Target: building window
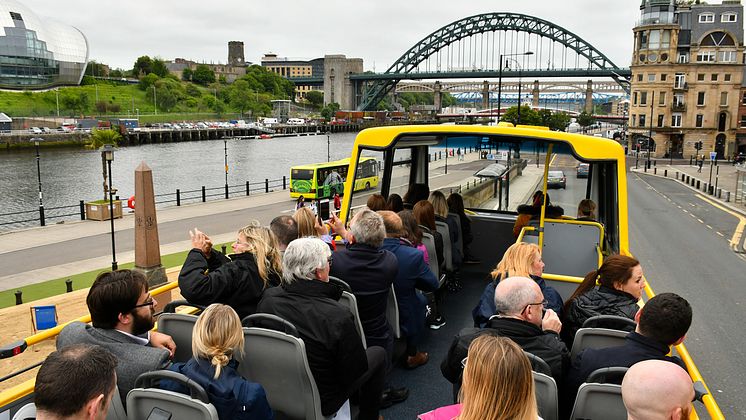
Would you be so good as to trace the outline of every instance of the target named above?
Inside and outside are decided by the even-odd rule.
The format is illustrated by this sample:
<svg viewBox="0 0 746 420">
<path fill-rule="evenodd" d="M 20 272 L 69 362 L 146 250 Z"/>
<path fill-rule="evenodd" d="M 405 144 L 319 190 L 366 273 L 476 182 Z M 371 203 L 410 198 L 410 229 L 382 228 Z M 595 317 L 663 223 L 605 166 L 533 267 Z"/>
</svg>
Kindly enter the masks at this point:
<svg viewBox="0 0 746 420">
<path fill-rule="evenodd" d="M 721 22 L 725 23 L 726 22 L 737 22 L 737 13 L 733 12 L 727 12 L 721 14 Z"/>
<path fill-rule="evenodd" d="M 681 89 L 685 88 L 686 80 L 685 74 L 681 73 L 676 73 L 675 76 L 675 81 L 674 88 Z"/>
<path fill-rule="evenodd" d="M 715 18 L 714 13 L 700 13 L 698 17 L 698 22 L 701 23 L 714 23 Z"/>
<path fill-rule="evenodd" d="M 651 30 L 649 36 L 649 46 L 648 48 L 652 50 L 656 50 L 660 48 L 660 31 L 658 30 Z"/>
<path fill-rule="evenodd" d="M 718 54 L 718 62 L 736 63 L 736 51 L 719 51 Z"/>
<path fill-rule="evenodd" d="M 652 74 L 648 74 L 648 82 L 655 82 L 656 75 L 653 72 Z"/>
<path fill-rule="evenodd" d="M 640 93 L 640 105 L 642 106 L 647 105 L 647 92 L 645 91 L 641 92 Z"/>
<path fill-rule="evenodd" d="M 721 92 L 720 95 L 720 105 L 721 107 L 728 106 L 728 92 Z"/>
<path fill-rule="evenodd" d="M 657 127 L 663 127 L 664 116 L 663 114 L 659 114 L 657 117 Z"/>
<path fill-rule="evenodd" d="M 684 95 L 682 94 L 675 94 L 674 97 L 673 102 L 673 106 L 678 107 L 683 106 L 684 104 Z"/>
<path fill-rule="evenodd" d="M 711 74 L 711 81 L 718 81 L 718 74 Z"/>
<path fill-rule="evenodd" d="M 746 105 L 746 92 L 742 92 L 742 105 Z"/>
<path fill-rule="evenodd" d="M 683 114 L 672 114 L 672 117 L 671 122 L 672 120 L 671 126 L 676 128 L 681 127 L 682 115 Z"/>
<path fill-rule="evenodd" d="M 632 114 L 632 121 L 631 126 L 636 126 L 637 116 L 636 114 Z"/>
<path fill-rule="evenodd" d="M 715 53 L 712 51 L 701 51 L 697 53 L 697 62 L 715 62 Z"/>
<path fill-rule="evenodd" d="M 640 127 L 644 127 L 645 126 L 646 118 L 646 114 L 640 114 L 639 117 L 639 125 Z"/>
<path fill-rule="evenodd" d="M 639 48 L 642 49 L 647 49 L 648 47 L 648 36 L 646 31 L 643 31 L 639 33 Z"/>
<path fill-rule="evenodd" d="M 665 82 L 667 79 L 667 74 L 663 73 L 660 78 L 662 82 Z"/>
<path fill-rule="evenodd" d="M 746 128 L 746 114 L 745 114 L 741 116 L 740 124 L 740 128 Z"/>
<path fill-rule="evenodd" d="M 695 126 L 698 128 L 702 128 L 703 126 L 703 114 L 698 114 L 696 115 Z"/>
<path fill-rule="evenodd" d="M 638 96 L 638 92 L 633 92 L 633 105 L 637 105 Z M 746 102 L 746 92 L 744 95 L 744 99 Z"/>
<path fill-rule="evenodd" d="M 660 93 L 659 91 L 659 100 L 658 104 L 662 106 L 665 105 L 666 93 L 665 91 L 661 91 Z"/>
<path fill-rule="evenodd" d="M 697 74 L 697 80 L 700 81 L 704 81 L 705 79 L 705 75 L 704 73 L 701 73 Z"/>
<path fill-rule="evenodd" d="M 724 74 L 724 81 L 726 82 L 730 82 L 731 80 L 731 74 Z"/>
<path fill-rule="evenodd" d="M 681 64 L 685 64 L 689 62 L 689 54 L 687 53 L 679 53 L 677 57 L 677 63 Z"/>
<path fill-rule="evenodd" d="M 643 76 L 643 74 L 638 74 L 637 76 L 637 80 L 638 82 L 642 82 Z"/>
<path fill-rule="evenodd" d="M 705 92 L 697 92 L 697 106 L 704 106 L 705 104 Z"/>
</svg>

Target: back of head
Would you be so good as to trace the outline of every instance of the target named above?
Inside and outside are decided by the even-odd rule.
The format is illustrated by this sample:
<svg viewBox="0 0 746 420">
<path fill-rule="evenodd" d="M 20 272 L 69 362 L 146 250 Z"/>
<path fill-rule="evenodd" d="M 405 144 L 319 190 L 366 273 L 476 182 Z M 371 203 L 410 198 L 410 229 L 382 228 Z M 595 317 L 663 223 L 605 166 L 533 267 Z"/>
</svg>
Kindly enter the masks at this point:
<svg viewBox="0 0 746 420">
<path fill-rule="evenodd" d="M 316 218 L 310 208 L 306 207 L 302 207 L 295 211 L 293 217 L 297 223 L 298 229 L 298 237 L 317 236 L 317 233 L 315 229 Z"/>
<path fill-rule="evenodd" d="M 498 314 L 505 316 L 521 317 L 526 305 L 541 300 L 541 291 L 537 283 L 533 280 L 527 277 L 508 277 L 497 284 L 495 291 L 495 300 L 496 310 Z"/>
<path fill-rule="evenodd" d="M 591 218 L 595 218 L 596 208 L 597 208 L 596 204 L 593 200 L 589 199 L 582 199 L 578 205 L 578 211 L 577 215 L 580 219 L 580 217 Z"/>
<path fill-rule="evenodd" d="M 662 293 L 655 296 L 646 303 L 641 310 L 639 321 L 639 329 L 641 334 L 667 345 L 672 345 L 685 336 L 692 322 L 692 308 L 688 301 L 681 297 L 673 293 Z"/>
<path fill-rule="evenodd" d="M 504 254 L 502 259 L 491 273 L 492 278 L 495 279 L 499 276 L 505 277 L 516 276 L 528 277 L 531 273 L 531 266 L 536 255 L 539 251 L 538 245 L 534 244 L 522 242 L 517 242 L 509 247 Z"/>
<path fill-rule="evenodd" d="M 496 420 L 503 419 L 534 420 L 538 417 L 533 378 L 529 360 L 520 347 L 508 338 L 488 335 L 482 335 L 475 339 L 469 347 L 467 361 L 463 376 L 463 385 L 461 392 L 463 408 L 458 420 Z"/>
<path fill-rule="evenodd" d="M 119 314 L 125 314 L 132 311 L 142 293 L 147 290 L 148 286 L 145 276 L 138 271 L 122 269 L 122 270 L 103 272 L 98 275 L 89 290 L 86 301 L 92 319 L 92 323 L 96 328 L 114 329 L 119 322 Z"/>
<path fill-rule="evenodd" d="M 436 229 L 435 220 L 435 214 L 434 209 L 432 205 L 429 201 L 425 200 L 421 200 L 416 203 L 413 208 L 413 212 L 419 224 L 424 226 L 432 230 Z"/>
<path fill-rule="evenodd" d="M 542 191 L 535 191 L 535 192 L 532 197 L 532 204 L 535 206 L 540 206 L 544 204 L 543 202 L 544 194 Z M 546 201 L 547 206 L 551 204 L 551 203 L 548 192 L 546 195 Z"/>
<path fill-rule="evenodd" d="M 223 367 L 226 366 L 236 352 L 242 352 L 244 345 L 244 337 L 240 319 L 234 310 L 229 306 L 221 304 L 210 304 L 199 317 L 193 329 L 192 348 L 194 357 L 208 360 L 215 368 L 214 379 L 218 378 Z"/>
<path fill-rule="evenodd" d="M 324 267 L 331 252 L 327 244 L 318 238 L 310 237 L 303 237 L 291 242 L 288 246 L 283 256 L 282 262 L 283 268 L 283 283 L 288 284 L 300 280 L 314 280 L 316 270 Z"/>
<path fill-rule="evenodd" d="M 427 200 L 430 193 L 429 188 L 426 184 L 420 183 L 417 183 L 410 185 L 408 190 L 405 194 L 403 198 L 403 202 L 413 205 L 422 200 Z"/>
<path fill-rule="evenodd" d="M 415 245 L 419 245 L 422 241 L 422 230 L 419 226 L 414 214 L 411 210 L 403 210 L 398 213 L 399 218 L 401 219 L 402 225 L 402 237 L 404 237 Z M 388 228 L 387 233 L 388 235 Z"/>
<path fill-rule="evenodd" d="M 269 274 L 273 272 L 280 274 L 281 270 L 281 260 L 278 246 L 274 234 L 267 228 L 260 225 L 258 221 L 254 222 L 238 231 L 246 237 L 247 251 L 255 255 L 258 271 L 266 288 Z"/>
<path fill-rule="evenodd" d="M 62 349 L 51 353 L 44 361 L 36 377 L 34 401 L 38 411 L 42 411 L 53 417 L 70 417 L 78 413 L 91 401 L 103 395 L 100 409 L 105 413 L 104 409 L 116 385 L 116 376 L 115 371 L 117 364 L 117 358 L 107 350 L 98 346 L 80 344 L 66 347 Z"/>
<path fill-rule="evenodd" d="M 603 286 L 613 289 L 615 284 L 624 284 L 631 278 L 633 268 L 641 264 L 634 258 L 623 255 L 615 254 L 606 258 L 599 269 L 589 272 L 573 294 L 567 301 L 565 305 L 567 308 L 574 299 L 592 289 L 597 283 Z"/>
<path fill-rule="evenodd" d="M 461 195 L 457 193 L 451 193 L 447 199 L 447 203 L 449 210 L 449 212 L 454 213 L 460 216 L 465 216 L 464 204 L 463 199 Z"/>
<path fill-rule="evenodd" d="M 386 210 L 387 205 L 386 200 L 381 194 L 372 194 L 368 199 L 366 205 L 369 209 L 373 211 L 377 211 Z"/>
<path fill-rule="evenodd" d="M 372 247 L 377 248 L 381 246 L 386 235 L 383 218 L 375 212 L 366 208 L 360 211 L 354 216 L 350 226 L 350 231 L 354 237 L 356 242 L 366 244 Z"/>
<path fill-rule="evenodd" d="M 394 238 L 398 238 L 402 236 L 405 232 L 403 225 L 402 219 L 395 213 L 391 211 L 386 210 L 380 211 L 377 213 L 382 217 L 386 233 L 386 237 Z"/>
<path fill-rule="evenodd" d="M 442 217 L 446 217 L 448 213 L 448 206 L 445 197 L 443 193 L 437 190 L 432 191 L 428 200 L 432 203 L 436 215 Z"/>
<path fill-rule="evenodd" d="M 658 360 L 646 360 L 633 365 L 625 374 L 622 384 L 622 393 L 624 404 L 627 410 L 629 419 L 642 420 L 650 420 L 687 419 L 691 410 L 691 402 L 694 396 L 692 382 L 687 372 L 675 363 Z"/>
<path fill-rule="evenodd" d="M 402 197 L 397 194 L 390 194 L 387 201 L 387 210 L 394 211 L 392 212 L 398 213 L 404 209 Z"/>
<path fill-rule="evenodd" d="M 290 216 L 284 214 L 273 219 L 270 224 L 270 228 L 277 239 L 278 243 L 278 247 L 283 251 L 291 241 L 298 238 L 298 223 Z"/>
</svg>

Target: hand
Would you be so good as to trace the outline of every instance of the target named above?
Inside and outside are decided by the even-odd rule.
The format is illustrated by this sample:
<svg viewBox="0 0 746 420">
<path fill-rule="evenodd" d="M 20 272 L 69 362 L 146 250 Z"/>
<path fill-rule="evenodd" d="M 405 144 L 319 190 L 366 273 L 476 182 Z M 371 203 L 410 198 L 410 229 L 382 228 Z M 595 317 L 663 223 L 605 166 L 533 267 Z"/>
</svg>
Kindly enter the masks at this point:
<svg viewBox="0 0 746 420">
<path fill-rule="evenodd" d="M 316 218 L 314 227 L 318 235 L 322 236 L 328 234 L 328 230 L 326 226 L 326 225 L 320 223 L 318 218 Z"/>
<path fill-rule="evenodd" d="M 340 236 L 343 238 L 347 238 L 347 232 L 345 228 L 344 223 L 339 218 L 336 213 L 333 213 L 329 221 L 332 228 L 335 234 Z"/>
<path fill-rule="evenodd" d="M 192 247 L 201 251 L 205 257 L 209 257 L 211 253 L 212 247 L 212 241 L 207 235 L 195 228 L 194 231 L 189 231 L 190 236 L 192 243 Z"/>
<path fill-rule="evenodd" d="M 553 331 L 559 334 L 562 328 L 562 324 L 557 315 L 552 309 L 547 309 L 542 320 L 542 330 L 547 331 Z"/>
<path fill-rule="evenodd" d="M 170 354 L 170 358 L 173 358 L 176 349 L 176 345 L 174 341 L 171 336 L 155 331 L 150 331 L 150 346 L 156 348 L 162 348 L 168 350 Z"/>
</svg>

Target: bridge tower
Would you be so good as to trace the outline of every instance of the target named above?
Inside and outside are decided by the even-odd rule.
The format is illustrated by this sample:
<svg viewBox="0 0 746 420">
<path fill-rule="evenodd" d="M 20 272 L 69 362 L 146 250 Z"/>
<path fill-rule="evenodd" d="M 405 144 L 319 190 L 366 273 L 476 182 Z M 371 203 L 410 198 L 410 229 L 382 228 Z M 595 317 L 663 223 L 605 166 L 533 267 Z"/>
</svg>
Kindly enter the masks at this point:
<svg viewBox="0 0 746 420">
<path fill-rule="evenodd" d="M 351 73 L 363 73 L 363 59 L 359 58 L 348 58 L 344 55 L 326 55 L 324 58 L 324 103 L 327 104 L 335 102 L 339 104 L 342 110 L 351 110 L 355 108 L 355 89 L 349 77 Z"/>
<path fill-rule="evenodd" d="M 588 80 L 587 83 L 585 95 L 585 104 L 584 109 L 586 113 L 592 113 L 593 111 L 593 84 L 592 80 Z"/>
<path fill-rule="evenodd" d="M 490 103 L 490 86 L 489 81 L 485 80 L 484 82 L 483 80 L 482 97 L 482 109 L 488 109 L 490 106 L 489 101 Z"/>
<path fill-rule="evenodd" d="M 441 88 L 442 90 L 441 83 L 437 80 L 434 85 L 434 89 L 433 93 L 434 97 L 434 104 L 435 112 L 439 114 L 442 110 L 442 99 Z"/>
<path fill-rule="evenodd" d="M 539 101 L 540 99 L 540 85 L 538 80 L 535 80 L 533 85 L 532 94 L 532 106 L 535 108 L 539 107 L 540 103 Z"/>
</svg>

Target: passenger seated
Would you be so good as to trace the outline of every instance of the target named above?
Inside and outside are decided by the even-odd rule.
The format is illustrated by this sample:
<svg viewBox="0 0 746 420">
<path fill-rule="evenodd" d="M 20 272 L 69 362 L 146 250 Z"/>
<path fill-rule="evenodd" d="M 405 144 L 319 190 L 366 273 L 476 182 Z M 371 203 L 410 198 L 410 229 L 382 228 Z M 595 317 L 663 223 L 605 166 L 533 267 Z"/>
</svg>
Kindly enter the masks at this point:
<svg viewBox="0 0 746 420">
<path fill-rule="evenodd" d="M 368 199 L 366 205 L 369 209 L 375 212 L 387 209 L 387 203 L 385 198 L 380 194 L 372 194 Z"/>
<path fill-rule="evenodd" d="M 199 317 L 193 329 L 192 348 L 193 356 L 189 361 L 172 365 L 169 370 L 183 374 L 203 387 L 221 419 L 243 419 L 272 420 L 273 414 L 262 386 L 244 379 L 237 371 L 238 363 L 233 357 L 238 353 L 242 353 L 244 348 L 244 335 L 239 317 L 231 307 L 223 304 L 211 304 Z M 189 394 L 188 388 L 181 384 L 171 381 L 161 381 L 160 386 L 163 389 Z"/>
<path fill-rule="evenodd" d="M 531 220 L 538 220 L 541 214 L 541 209 L 543 205 L 543 199 L 544 195 L 542 191 L 536 191 L 533 195 L 531 205 L 519 205 L 517 209 L 518 215 L 515 222 L 513 230 L 513 234 L 515 238 L 518 238 L 523 227 L 527 226 Z M 554 219 L 560 218 L 564 215 L 564 211 L 562 207 L 552 205 L 550 199 L 548 192 L 546 195 L 546 205 L 545 218 Z"/>
<path fill-rule="evenodd" d="M 460 404 L 442 407 L 419 416 L 419 420 L 450 420 L 454 419 L 467 420 L 497 419 L 534 420 L 539 419 L 531 365 L 523 350 L 509 338 L 486 335 L 477 338 L 469 345 L 467 357 L 458 362 L 464 364 L 463 381 L 460 396 Z"/>
<path fill-rule="evenodd" d="M 596 213 L 597 205 L 593 200 L 589 199 L 582 199 L 578 205 L 577 217 L 576 220 L 585 221 L 596 222 Z"/>
<path fill-rule="evenodd" d="M 643 360 L 655 359 L 674 363 L 685 369 L 685 365 L 681 359 L 675 356 L 669 356 L 670 347 L 682 343 L 692 322 L 692 309 L 689 303 L 683 298 L 673 293 L 663 293 L 653 297 L 636 313 L 635 318 L 637 325 L 636 330 L 628 334 L 624 345 L 606 348 L 583 350 L 573 361 L 567 377 L 568 402 L 574 401 L 574 396 L 581 384 L 587 379 L 588 375 L 597 369 L 609 367 L 629 367 Z"/>
<path fill-rule="evenodd" d="M 614 315 L 634 319 L 639 308 L 638 304 L 645 286 L 642 269 L 638 260 L 628 256 L 620 255 L 610 255 L 604 262 L 600 268 L 588 273 L 583 281 L 570 298 L 566 301 L 564 309 L 564 317 L 563 340 L 571 347 L 576 332 L 588 318 L 599 315 Z"/>
<path fill-rule="evenodd" d="M 387 202 L 386 209 L 394 212 L 398 213 L 404 209 L 404 205 L 402 197 L 394 193 L 389 195 Z"/>
<path fill-rule="evenodd" d="M 291 216 L 285 215 L 274 217 L 270 224 L 270 229 L 275 236 L 279 252 L 281 255 L 291 241 L 298 238 L 298 226 L 296 221 Z"/>
<path fill-rule="evenodd" d="M 538 284 L 547 302 L 547 307 L 553 310 L 561 317 L 563 301 L 559 293 L 552 287 L 547 285 L 542 277 L 544 265 L 539 247 L 535 244 L 527 243 L 515 243 L 508 248 L 495 269 L 490 273 L 492 281 L 486 286 L 478 304 L 472 311 L 475 327 L 483 328 L 487 322 L 496 312 L 494 297 L 496 285 L 502 279 L 515 276 L 530 277 Z"/>
<path fill-rule="evenodd" d="M 456 245 L 462 234 L 454 215 L 449 213 L 447 201 L 443 193 L 437 190 L 432 192 L 428 200 L 432 203 L 435 214 L 435 220 L 447 223 L 449 230 L 452 253 L 452 263 L 455 268 L 461 267 L 460 266 L 464 257 L 461 254 L 461 250 Z"/>
<path fill-rule="evenodd" d="M 36 420 L 105 419 L 115 390 L 117 359 L 112 353 L 102 347 L 94 345 L 78 344 L 65 347 L 48 355 L 42 364 L 37 374 L 34 389 L 34 401 L 36 408 Z"/>
<path fill-rule="evenodd" d="M 431 234 L 434 239 L 436 251 L 436 255 L 441 269 L 444 265 L 444 244 L 442 235 L 437 231 L 435 223 L 435 213 L 432 204 L 426 200 L 422 200 L 416 203 L 412 211 L 420 227 L 422 228 L 423 232 Z"/>
<path fill-rule="evenodd" d="M 189 302 L 205 306 L 214 303 L 221 303 L 231 306 L 241 318 L 255 313 L 258 302 L 266 289 L 279 285 L 281 273 L 281 259 L 275 238 L 271 231 L 255 221 L 238 231 L 236 241 L 232 244 L 233 254 L 227 257 L 212 248 L 212 241 L 208 236 L 196 229 L 189 232 L 192 242 L 192 249 L 188 254 L 179 274 L 178 280 L 181 293 Z M 310 211 L 305 207 L 300 210 Z"/>
<path fill-rule="evenodd" d="M 463 247 L 464 253 L 463 258 L 463 262 L 469 264 L 477 264 L 481 262 L 471 255 L 469 247 L 473 240 L 473 236 L 471 226 L 471 220 L 465 212 L 463 197 L 457 193 L 451 193 L 447 199 L 448 208 L 450 213 L 456 215 L 460 221 L 461 232 L 463 240 Z"/>
<path fill-rule="evenodd" d="M 622 398 L 628 413 L 628 420 L 680 420 L 689 419 L 692 409 L 691 403 L 695 394 L 691 379 L 685 370 L 673 364 L 658 360 L 648 360 L 634 364 L 626 374 L 622 383 Z"/>
<path fill-rule="evenodd" d="M 410 185 L 408 190 L 405 194 L 403 198 L 403 205 L 405 209 L 413 209 L 414 205 L 419 202 L 423 200 L 427 200 L 430 194 L 429 188 L 426 184 L 422 183 L 415 183 Z"/>
<path fill-rule="evenodd" d="M 336 245 L 326 226 L 321 224 L 315 214 L 310 208 L 305 207 L 296 210 L 293 216 L 297 223 L 298 227 L 298 237 L 317 237 L 326 243 L 333 252 L 336 248 Z"/>
<path fill-rule="evenodd" d="M 402 222 L 402 231 L 400 239 L 401 241 L 405 242 L 422 252 L 425 264 L 429 264 L 430 258 L 425 244 L 422 242 L 423 232 L 411 210 L 403 210 L 397 213 Z"/>
</svg>

